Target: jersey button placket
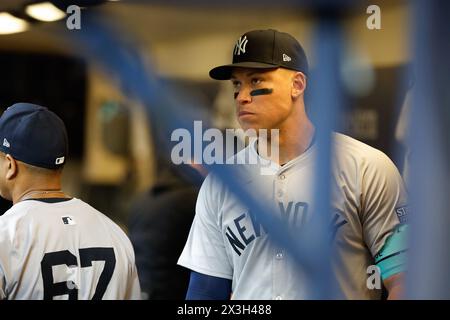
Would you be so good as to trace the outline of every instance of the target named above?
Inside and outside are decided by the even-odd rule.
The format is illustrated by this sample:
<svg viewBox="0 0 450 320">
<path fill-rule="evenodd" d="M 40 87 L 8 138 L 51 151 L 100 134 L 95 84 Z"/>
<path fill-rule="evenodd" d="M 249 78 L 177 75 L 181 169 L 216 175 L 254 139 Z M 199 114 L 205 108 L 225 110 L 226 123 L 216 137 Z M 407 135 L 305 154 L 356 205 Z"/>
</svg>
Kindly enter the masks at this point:
<svg viewBox="0 0 450 320">
<path fill-rule="evenodd" d="M 277 191 L 276 192 L 276 196 L 279 201 L 283 201 L 282 200 L 285 194 L 284 188 L 285 190 L 285 181 L 286 177 L 284 173 L 280 173 L 282 174 L 278 174 L 276 181 L 276 187 Z"/>
<path fill-rule="evenodd" d="M 273 253 L 274 278 L 273 287 L 273 299 L 278 300 L 282 300 L 282 296 L 281 293 L 284 292 L 289 285 L 287 276 L 286 271 L 286 264 L 284 252 L 283 248 L 279 247 L 275 247 Z M 279 172 L 275 180 L 276 192 L 275 191 L 277 201 L 283 203 L 285 202 L 286 194 L 286 183 L 287 181 L 285 172 Z"/>
<path fill-rule="evenodd" d="M 283 249 L 279 247 L 275 247 L 273 253 L 273 291 L 274 297 L 281 297 L 281 293 L 286 289 L 288 285 L 287 281 L 286 266 L 283 251 Z"/>
</svg>

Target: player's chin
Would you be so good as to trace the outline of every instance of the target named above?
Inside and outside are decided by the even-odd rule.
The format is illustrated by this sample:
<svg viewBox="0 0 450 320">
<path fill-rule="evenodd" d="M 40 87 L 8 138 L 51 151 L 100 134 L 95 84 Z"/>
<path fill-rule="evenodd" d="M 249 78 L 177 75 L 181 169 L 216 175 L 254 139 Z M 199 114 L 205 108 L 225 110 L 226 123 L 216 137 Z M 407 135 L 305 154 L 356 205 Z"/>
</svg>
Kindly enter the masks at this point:
<svg viewBox="0 0 450 320">
<path fill-rule="evenodd" d="M 239 121 L 241 127 L 244 131 L 249 130 L 253 130 L 258 131 L 261 129 L 265 129 L 265 128 L 260 122 L 255 120 L 256 119 L 244 119 L 240 118 Z"/>
</svg>

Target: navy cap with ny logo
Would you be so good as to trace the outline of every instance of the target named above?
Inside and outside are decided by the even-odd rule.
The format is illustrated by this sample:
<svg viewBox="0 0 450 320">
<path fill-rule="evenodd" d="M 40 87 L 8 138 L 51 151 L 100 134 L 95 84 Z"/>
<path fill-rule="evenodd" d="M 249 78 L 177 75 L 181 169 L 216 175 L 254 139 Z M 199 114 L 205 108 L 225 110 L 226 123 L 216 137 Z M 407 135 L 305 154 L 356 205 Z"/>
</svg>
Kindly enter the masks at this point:
<svg viewBox="0 0 450 320">
<path fill-rule="evenodd" d="M 65 164 L 68 153 L 68 139 L 66 129 L 62 120 L 54 113 L 45 107 L 28 103 L 16 103 L 5 110 L 0 119 L 0 150 L 4 153 L 9 154 L 15 159 L 34 166 L 52 169 L 57 169 Z"/>
<path fill-rule="evenodd" d="M 276 68 L 281 67 L 302 72 L 308 74 L 308 64 L 305 52 L 299 42 L 290 34 L 271 29 L 267 30 L 255 30 L 247 32 L 238 39 L 233 49 L 233 57 L 232 64 L 224 65 L 213 68 L 209 73 L 213 79 L 222 80 L 226 80 L 230 79 L 232 70 L 237 67 L 256 68 Z"/>
</svg>

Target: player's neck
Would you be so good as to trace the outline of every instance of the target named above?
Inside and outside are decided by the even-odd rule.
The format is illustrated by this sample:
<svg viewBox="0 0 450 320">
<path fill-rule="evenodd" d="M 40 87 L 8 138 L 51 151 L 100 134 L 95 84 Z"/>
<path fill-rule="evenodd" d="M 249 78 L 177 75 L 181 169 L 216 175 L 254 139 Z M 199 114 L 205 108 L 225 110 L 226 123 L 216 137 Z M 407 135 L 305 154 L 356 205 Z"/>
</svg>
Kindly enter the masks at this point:
<svg viewBox="0 0 450 320">
<path fill-rule="evenodd" d="M 21 201 L 33 199 L 54 198 L 67 198 L 68 196 L 62 191 L 60 186 L 51 186 L 53 187 L 37 188 L 28 188 L 17 194 L 18 195 L 13 195 L 13 204 L 17 203 Z"/>
<path fill-rule="evenodd" d="M 258 153 L 263 157 L 271 160 L 279 164 L 284 164 L 299 156 L 309 149 L 313 143 L 314 139 L 315 129 L 314 125 L 305 117 L 303 121 L 295 127 L 284 126 L 279 129 L 278 144 L 278 154 L 272 154 L 273 146 L 272 145 L 276 140 L 272 138 L 267 141 L 267 144 L 258 141 Z"/>
<path fill-rule="evenodd" d="M 51 172 L 44 171 L 44 173 L 40 172 L 40 170 L 31 170 L 24 166 L 20 172 L 11 183 L 10 193 L 13 204 L 17 203 L 17 202 L 29 199 L 52 198 L 63 198 L 67 197 L 61 190 L 61 172 L 57 171 L 49 171 Z"/>
</svg>

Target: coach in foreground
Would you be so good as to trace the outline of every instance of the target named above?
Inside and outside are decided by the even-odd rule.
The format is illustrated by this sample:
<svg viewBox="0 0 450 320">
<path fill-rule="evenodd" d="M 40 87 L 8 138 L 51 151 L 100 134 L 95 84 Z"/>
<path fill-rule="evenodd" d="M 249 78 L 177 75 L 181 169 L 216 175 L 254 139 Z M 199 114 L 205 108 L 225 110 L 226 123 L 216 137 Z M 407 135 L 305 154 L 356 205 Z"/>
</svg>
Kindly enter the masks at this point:
<svg viewBox="0 0 450 320">
<path fill-rule="evenodd" d="M 26 103 L 18 103 L 8 108 L 0 118 L 0 196 L 13 201 L 13 206 L 0 217 L 0 299 L 67 299 L 71 300 L 84 299 L 140 299 L 140 289 L 132 245 L 122 229 L 103 214 L 79 199 L 68 197 L 61 188 L 61 174 L 68 155 L 68 141 L 65 125 L 57 115 L 44 107 Z"/>
</svg>

